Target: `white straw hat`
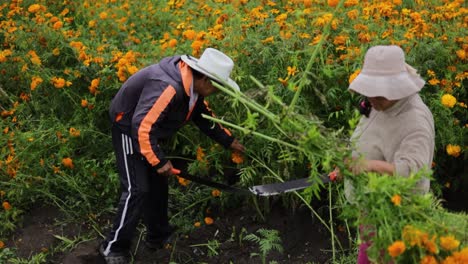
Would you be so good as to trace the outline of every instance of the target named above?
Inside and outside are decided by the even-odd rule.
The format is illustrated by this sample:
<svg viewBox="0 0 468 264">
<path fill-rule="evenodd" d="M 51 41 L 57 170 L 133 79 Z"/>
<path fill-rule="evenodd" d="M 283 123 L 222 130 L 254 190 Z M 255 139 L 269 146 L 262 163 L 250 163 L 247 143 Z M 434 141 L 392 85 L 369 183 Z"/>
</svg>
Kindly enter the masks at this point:
<svg viewBox="0 0 468 264">
<path fill-rule="evenodd" d="M 405 63 L 405 56 L 403 51 L 399 46 L 392 45 L 390 46 L 375 46 L 370 48 L 367 52 L 365 56 L 363 68 L 356 78 L 352 81 L 348 89 L 352 90 L 366 97 L 384 97 L 389 100 L 398 100 L 414 94 L 421 90 L 425 83 L 413 67 Z"/>
<path fill-rule="evenodd" d="M 236 82 L 229 77 L 234 66 L 234 63 L 232 59 L 220 51 L 216 49 L 212 48 L 207 48 L 203 53 L 199 59 L 186 55 L 182 55 L 181 59 L 186 63 L 193 69 L 205 75 L 210 78 L 215 80 L 221 83 L 224 83 L 235 89 L 239 91 L 240 89 Z"/>
</svg>

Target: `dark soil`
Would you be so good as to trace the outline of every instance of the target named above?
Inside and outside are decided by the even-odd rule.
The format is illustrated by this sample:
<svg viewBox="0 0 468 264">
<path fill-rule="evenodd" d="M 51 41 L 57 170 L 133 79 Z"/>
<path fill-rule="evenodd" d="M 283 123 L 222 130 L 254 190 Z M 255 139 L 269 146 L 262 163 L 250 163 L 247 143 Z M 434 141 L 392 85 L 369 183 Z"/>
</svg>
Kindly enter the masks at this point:
<svg viewBox="0 0 468 264">
<path fill-rule="evenodd" d="M 251 256 L 252 253 L 260 253 L 259 244 L 241 239 L 246 235 L 254 232 L 261 228 L 278 230 L 282 239 L 283 253 L 272 251 L 268 254 L 267 261 L 274 260 L 280 263 L 327 263 L 331 257 L 331 245 L 329 239 L 329 233 L 320 222 L 312 217 L 309 209 L 299 209 L 293 212 L 278 206 L 268 215 L 265 223 L 256 219 L 256 212 L 243 208 L 227 211 L 217 217 L 212 225 L 200 227 L 190 234 L 177 234 L 171 243 L 164 248 L 156 251 L 149 250 L 142 242 L 138 243 L 138 233 L 135 237 L 134 258 L 134 264 L 156 263 L 262 263 L 261 256 Z M 60 242 L 56 235 L 72 239 L 81 235 L 92 233 L 92 228 L 74 223 L 59 222 L 64 217 L 59 210 L 51 207 L 41 207 L 33 210 L 27 215 L 23 226 L 7 243 L 7 247 L 16 247 L 18 257 L 27 258 L 40 252 L 45 252 L 57 246 Z M 50 252 L 52 256 L 48 263 L 79 264 L 101 264 L 105 263 L 96 250 L 102 238 L 94 237 L 87 241 L 78 243 L 75 247 L 64 252 Z M 219 243 L 217 248 L 209 249 L 207 243 L 215 240 Z M 342 237 L 346 236 L 341 232 Z M 246 231 L 242 232 L 243 227 Z"/>
</svg>

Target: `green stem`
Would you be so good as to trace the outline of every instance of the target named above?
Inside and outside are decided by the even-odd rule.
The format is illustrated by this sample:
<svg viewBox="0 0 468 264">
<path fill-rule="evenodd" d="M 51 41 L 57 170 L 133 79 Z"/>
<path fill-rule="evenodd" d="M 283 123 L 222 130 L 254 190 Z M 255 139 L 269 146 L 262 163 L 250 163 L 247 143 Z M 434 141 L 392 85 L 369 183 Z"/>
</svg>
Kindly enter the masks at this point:
<svg viewBox="0 0 468 264">
<path fill-rule="evenodd" d="M 294 108 L 298 100 L 300 95 L 303 88 L 307 82 L 308 76 L 307 78 L 307 73 L 311 71 L 312 66 L 319 51 L 320 50 L 322 50 L 322 44 L 326 38 L 327 38 L 330 33 L 330 29 L 332 21 L 335 16 L 335 14 L 339 8 L 343 4 L 343 0 L 341 0 L 339 5 L 335 10 L 332 15 L 332 17 L 325 27 L 324 32 L 321 37 L 318 44 L 315 47 L 309 60 L 305 70 L 299 80 L 299 83 L 298 88 L 289 106 L 288 111 L 288 115 Z"/>
<path fill-rule="evenodd" d="M 233 89 L 228 87 L 225 87 L 215 83 L 214 85 L 220 90 L 231 96 L 235 98 L 248 107 L 262 114 L 272 121 L 276 123 L 280 122 L 279 118 L 273 113 L 270 112 L 262 106 L 258 104 L 254 101 L 249 98 L 246 98 L 244 94 L 240 92 L 233 91 Z"/>
<path fill-rule="evenodd" d="M 201 115 L 205 118 L 221 124 L 227 126 L 234 128 L 241 131 L 245 134 L 252 134 L 254 135 L 273 142 L 284 145 L 302 152 L 306 152 L 305 151 L 304 149 L 290 143 L 282 141 L 282 140 L 265 135 L 237 125 L 231 123 L 214 117 L 203 114 Z"/>
<path fill-rule="evenodd" d="M 328 189 L 329 197 L 328 195 L 329 201 L 329 215 L 330 221 L 329 219 L 331 237 L 333 238 L 335 237 L 333 225 L 333 217 L 332 210 L 333 212 L 332 201 L 332 195 L 331 186 L 329 183 Z M 333 263 L 335 263 L 336 255 L 335 243 L 335 239 L 332 239 L 331 243 L 332 245 L 332 255 Z"/>
<path fill-rule="evenodd" d="M 206 197 L 206 198 L 199 200 L 196 202 L 184 208 L 180 211 L 173 215 L 171 217 L 169 221 L 170 221 L 180 214 L 195 206 L 208 200 L 212 198 L 210 197 Z"/>
</svg>

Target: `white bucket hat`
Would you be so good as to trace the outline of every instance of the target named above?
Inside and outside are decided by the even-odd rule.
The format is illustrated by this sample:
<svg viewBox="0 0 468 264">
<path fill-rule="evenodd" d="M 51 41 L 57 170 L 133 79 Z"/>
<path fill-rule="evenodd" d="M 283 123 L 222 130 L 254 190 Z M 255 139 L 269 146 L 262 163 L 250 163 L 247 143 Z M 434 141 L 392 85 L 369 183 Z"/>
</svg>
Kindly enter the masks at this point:
<svg viewBox="0 0 468 264">
<path fill-rule="evenodd" d="M 193 69 L 205 75 L 210 78 L 215 80 L 221 83 L 226 84 L 235 89 L 239 91 L 240 89 L 236 82 L 229 77 L 234 66 L 234 63 L 232 59 L 220 51 L 216 49 L 212 48 L 207 48 L 203 53 L 199 59 L 186 55 L 182 55 L 181 59 L 186 63 Z"/>
<path fill-rule="evenodd" d="M 405 63 L 405 56 L 403 51 L 399 46 L 392 45 L 390 46 L 375 46 L 370 48 L 366 53 L 362 70 L 358 75 L 351 83 L 348 89 L 367 97 L 384 97 L 389 100 L 398 100 L 414 94 L 421 90 L 425 83 L 413 67 Z"/>
</svg>

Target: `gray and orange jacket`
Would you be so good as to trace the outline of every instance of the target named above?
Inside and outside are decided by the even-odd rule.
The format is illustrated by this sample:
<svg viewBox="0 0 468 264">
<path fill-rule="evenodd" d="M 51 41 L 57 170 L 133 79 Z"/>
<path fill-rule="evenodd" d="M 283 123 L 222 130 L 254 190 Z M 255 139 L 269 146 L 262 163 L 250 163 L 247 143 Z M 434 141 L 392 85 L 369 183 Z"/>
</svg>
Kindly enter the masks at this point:
<svg viewBox="0 0 468 264">
<path fill-rule="evenodd" d="M 162 59 L 159 63 L 147 67 L 134 74 L 125 82 L 112 100 L 109 112 L 111 121 L 123 131 L 131 136 L 138 150 L 152 166 L 159 168 L 167 163 L 165 155 L 159 145 L 160 140 L 167 139 L 173 135 L 190 120 L 194 122 L 202 132 L 225 147 L 230 146 L 234 139 L 228 130 L 202 117 L 201 114 L 213 115 L 202 96 L 199 96 L 193 107 L 189 110 L 190 88 L 193 81 L 193 76 L 190 67 L 177 56 Z"/>
</svg>

